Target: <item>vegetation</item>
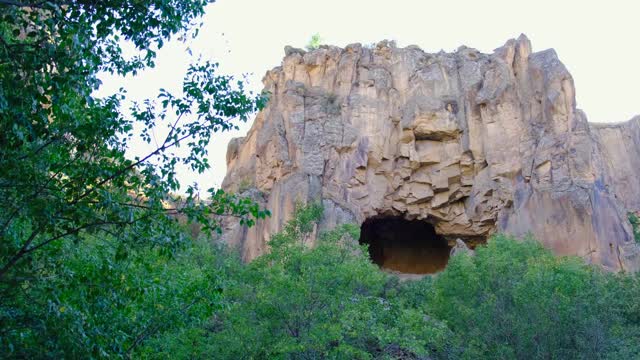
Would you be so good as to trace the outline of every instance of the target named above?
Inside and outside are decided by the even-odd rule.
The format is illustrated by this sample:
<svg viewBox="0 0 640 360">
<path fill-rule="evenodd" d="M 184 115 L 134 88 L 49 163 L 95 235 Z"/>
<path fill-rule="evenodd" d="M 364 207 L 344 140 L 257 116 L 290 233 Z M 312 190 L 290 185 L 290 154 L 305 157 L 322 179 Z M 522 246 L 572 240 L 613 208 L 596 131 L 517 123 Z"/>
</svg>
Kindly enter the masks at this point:
<svg viewBox="0 0 640 360">
<path fill-rule="evenodd" d="M 205 60 L 189 66 L 180 94 L 162 90 L 156 97 L 123 110 L 127 98 L 124 90 L 101 99 L 93 95 L 100 86 L 99 72 L 131 76 L 153 65 L 157 50 L 171 38 L 188 39 L 197 34 L 200 19 L 209 0 L 82 1 L 78 0 L 0 0 L 0 197 L 5 201 L 0 216 L 0 342 L 3 356 L 27 358 L 58 357 L 101 357 L 111 354 L 125 355 L 147 337 L 167 326 L 170 314 L 199 311 L 198 298 L 216 299 L 208 284 L 212 275 L 185 258 L 196 246 L 179 224 L 179 218 L 200 223 L 205 232 L 219 231 L 220 216 L 237 216 L 248 226 L 269 213 L 248 200 L 210 188 L 208 199 L 201 199 L 196 186 L 181 187 L 176 178 L 175 165 L 183 163 L 200 172 L 208 168 L 207 145 L 214 133 L 231 129 L 264 104 L 265 98 L 245 92 L 243 82 L 218 73 L 216 64 Z M 125 154 L 136 136 L 154 147 L 145 155 L 132 159 Z M 187 155 L 181 156 L 173 150 L 185 146 Z M 181 189 L 187 194 L 180 198 L 170 195 Z M 134 49 L 132 56 L 125 55 L 124 46 Z M 194 287 L 207 294 L 194 297 Z M 157 139 L 154 130 L 167 135 Z"/>
<path fill-rule="evenodd" d="M 557 258 L 532 239 L 520 241 L 501 235 L 496 236 L 472 255 L 463 253 L 455 256 L 441 274 L 418 281 L 403 282 L 381 271 L 367 259 L 366 250 L 357 244 L 358 229 L 351 225 L 344 225 L 321 235 L 315 247 L 310 247 L 304 240 L 322 213 L 316 205 L 298 209 L 297 215 L 271 243 L 271 252 L 244 266 L 224 282 L 222 308 L 205 324 L 175 333 L 171 332 L 146 343 L 142 354 L 151 358 L 281 358 L 285 359 L 344 358 L 525 359 L 630 359 L 640 357 L 640 307 L 637 302 L 640 291 L 640 278 L 634 275 L 610 274 L 585 264 L 580 258 Z"/>
<path fill-rule="evenodd" d="M 21 283 L 21 291 L 9 298 L 4 297 L 0 314 L 2 318 L 2 346 L 4 355 L 13 358 L 89 358 L 126 357 L 135 351 L 138 346 L 148 339 L 168 331 L 177 331 L 183 327 L 204 324 L 220 305 L 222 282 L 227 264 L 238 264 L 233 255 L 202 241 L 196 241 L 179 251 L 173 258 L 169 258 L 156 249 L 144 249 L 129 253 L 126 259 L 119 258 L 116 239 L 88 238 L 80 244 L 64 243 L 59 256 L 47 266 L 46 276 L 35 277 Z"/>
<path fill-rule="evenodd" d="M 190 65 L 180 94 L 164 92 L 125 111 L 126 92 L 99 99 L 93 95 L 100 86 L 98 72 L 132 75 L 154 65 L 155 53 L 169 39 L 195 36 L 207 0 L 79 1 L 0 0 L 0 193 L 5 205 L 0 213 L 0 347 L 3 358 L 281 358 L 388 358 L 419 359 L 535 358 L 640 359 L 640 279 L 637 275 L 604 273 L 576 258 L 557 258 L 533 240 L 518 241 L 499 234 L 473 255 L 455 255 L 444 272 L 420 281 L 402 282 L 373 266 L 358 242 L 358 228 L 347 224 L 321 234 L 313 247 L 310 241 L 324 210 L 316 204 L 298 207 L 294 218 L 270 240 L 271 252 L 245 265 L 233 251 L 212 244 L 211 233 L 220 230 L 220 216 L 236 216 L 247 226 L 269 214 L 250 200 L 212 189 L 202 202 L 194 185 L 183 189 L 176 179 L 175 166 L 181 162 L 200 172 L 208 168 L 206 145 L 216 132 L 231 129 L 264 104 L 265 97 L 245 92 L 243 82 L 217 73 L 217 64 L 205 61 Z M 147 155 L 132 159 L 125 154 L 135 136 L 155 146 Z M 128 43 L 137 50 L 132 57 L 125 56 L 121 46 Z M 189 155 L 179 156 L 172 151 L 179 146 L 187 147 Z M 203 232 L 187 231 L 194 222 L 202 225 Z M 167 136 L 157 140 L 153 133 L 163 127 Z M 321 39 L 315 34 L 308 48 L 318 47 Z M 184 197 L 171 196 L 181 188 L 187 193 Z M 638 219 L 630 219 L 637 232 Z"/>
<path fill-rule="evenodd" d="M 585 358 L 635 358 L 640 350 L 636 345 L 640 322 L 630 320 L 638 317 L 636 302 L 640 284 L 637 277 L 609 274 L 587 265 L 579 258 L 557 258 L 533 240 L 518 242 L 511 238 L 500 235 L 492 238 L 487 245 L 478 249 L 475 256 L 455 256 L 441 275 L 435 279 L 427 308 L 430 314 L 445 321 L 451 330 L 465 341 L 465 354 L 474 358 L 525 358 L 548 359 Z"/>
<path fill-rule="evenodd" d="M 640 218 L 634 213 L 628 213 L 628 218 L 632 226 L 634 236 L 636 243 L 640 244 Z"/>
<path fill-rule="evenodd" d="M 322 44 L 323 40 L 318 33 L 312 35 L 309 41 L 305 47 L 308 51 L 311 51 L 319 48 Z"/>
<path fill-rule="evenodd" d="M 316 247 L 310 247 L 304 240 L 323 213 L 318 204 L 298 209 L 295 218 L 270 242 L 271 252 L 239 270 L 229 289 L 225 289 L 224 310 L 218 312 L 207 326 L 197 331 L 187 332 L 188 339 L 165 338 L 148 343 L 145 354 L 159 358 L 276 358 L 365 358 L 384 355 L 411 356 L 423 356 L 431 352 L 445 352 L 450 350 L 444 345 L 450 333 L 442 322 L 428 319 L 417 309 L 403 306 L 397 292 L 399 285 L 397 279 L 387 276 L 367 259 L 365 250 L 357 244 L 358 228 L 352 225 L 344 225 L 321 235 Z"/>
<path fill-rule="evenodd" d="M 201 16 L 208 1 L 147 0 L 126 7 L 119 1 L 0 2 L 3 11 L 0 17 L 0 140 L 3 149 L 0 158 L 0 195 L 8 205 L 0 215 L 0 281 L 32 272 L 30 258 L 34 252 L 47 251 L 58 242 L 71 238 L 80 239 L 80 233 L 114 232 L 119 239 L 141 239 L 159 246 L 175 245 L 181 237 L 172 225 L 177 214 L 203 223 L 206 230 L 218 230 L 217 220 L 211 214 L 239 216 L 247 224 L 268 214 L 251 202 L 210 188 L 208 202 L 200 202 L 195 186 L 186 187 L 186 199 L 172 199 L 170 194 L 182 188 L 174 176 L 177 163 L 188 164 L 193 170 L 201 172 L 209 167 L 206 147 L 213 133 L 234 128 L 234 120 L 244 120 L 264 103 L 264 98 L 245 94 L 242 82 L 217 73 L 217 65 L 207 61 L 191 65 L 184 79 L 182 94 L 173 94 L 162 90 L 155 101 L 150 99 L 134 106 L 127 113 L 120 107 L 125 97 L 124 91 L 105 98 L 91 96 L 99 87 L 98 72 L 107 72 L 128 75 L 154 65 L 155 51 L 173 36 L 185 37 L 197 32 L 196 19 Z M 129 159 L 124 155 L 133 137 L 139 135 L 145 142 L 156 145 L 146 156 Z M 121 45 L 131 43 L 139 52 L 131 58 L 125 58 Z M 181 145 L 189 148 L 186 156 L 178 156 L 172 150 Z M 153 130 L 165 127 L 167 135 L 156 140 Z M 121 236 L 123 231 L 134 232 L 137 236 Z"/>
</svg>

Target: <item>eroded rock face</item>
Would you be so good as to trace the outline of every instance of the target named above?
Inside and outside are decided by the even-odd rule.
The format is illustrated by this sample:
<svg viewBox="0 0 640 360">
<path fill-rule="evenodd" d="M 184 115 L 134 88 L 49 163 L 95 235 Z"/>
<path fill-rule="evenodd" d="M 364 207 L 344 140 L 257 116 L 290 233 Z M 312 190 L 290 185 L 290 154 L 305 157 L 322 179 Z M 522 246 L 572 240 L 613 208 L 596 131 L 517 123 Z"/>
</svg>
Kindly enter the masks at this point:
<svg viewBox="0 0 640 360">
<path fill-rule="evenodd" d="M 282 65 L 268 72 L 263 81 L 271 96 L 268 106 L 260 112 L 247 136 L 230 142 L 227 157 L 228 172 L 222 187 L 235 192 L 241 185 L 272 211 L 272 216 L 249 230 L 230 222 L 225 236 L 228 243 L 241 245 L 245 259 L 250 260 L 267 250 L 266 241 L 290 218 L 296 203 L 322 199 L 326 213 L 321 228 L 347 222 L 361 223 L 369 217 L 387 215 L 427 221 L 454 246 L 457 238 L 469 243 L 481 241 L 499 230 L 519 236 L 531 233 L 558 254 L 577 255 L 612 270 L 638 270 L 640 253 L 625 213 L 640 210 L 640 119 L 613 125 L 588 124 L 585 114 L 576 109 L 573 80 L 553 50 L 532 53 L 529 40 L 522 35 L 487 55 L 463 46 L 454 53 L 427 54 L 417 47 L 396 48 L 393 43 L 384 41 L 369 49 L 356 43 L 343 49 L 327 45 L 310 52 L 288 48 Z"/>
</svg>

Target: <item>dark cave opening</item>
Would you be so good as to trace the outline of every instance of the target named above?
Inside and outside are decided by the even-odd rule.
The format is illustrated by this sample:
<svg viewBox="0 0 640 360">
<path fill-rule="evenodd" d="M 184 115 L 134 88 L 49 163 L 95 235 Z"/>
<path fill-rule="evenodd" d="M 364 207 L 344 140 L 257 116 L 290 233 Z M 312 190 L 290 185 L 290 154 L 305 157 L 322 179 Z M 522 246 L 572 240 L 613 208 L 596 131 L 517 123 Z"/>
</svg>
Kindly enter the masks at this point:
<svg viewBox="0 0 640 360">
<path fill-rule="evenodd" d="M 446 239 L 436 233 L 434 227 L 427 222 L 418 220 L 408 220 L 398 217 L 375 217 L 366 220 L 361 227 L 360 244 L 368 244 L 370 257 L 372 261 L 383 269 L 409 274 L 431 274 L 441 271 L 446 267 L 451 249 Z"/>
</svg>

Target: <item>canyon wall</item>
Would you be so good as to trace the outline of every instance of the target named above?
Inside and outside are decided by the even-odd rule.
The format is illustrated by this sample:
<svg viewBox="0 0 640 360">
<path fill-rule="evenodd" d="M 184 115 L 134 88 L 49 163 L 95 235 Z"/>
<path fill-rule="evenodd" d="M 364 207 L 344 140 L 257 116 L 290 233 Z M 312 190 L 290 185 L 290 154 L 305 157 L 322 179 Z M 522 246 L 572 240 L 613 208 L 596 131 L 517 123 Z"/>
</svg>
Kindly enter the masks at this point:
<svg viewBox="0 0 640 360">
<path fill-rule="evenodd" d="M 499 231 L 521 236 L 530 233 L 559 255 L 576 255 L 610 270 L 636 271 L 640 266 L 640 251 L 634 240 L 627 213 L 640 210 L 640 118 L 617 124 L 589 124 L 584 113 L 576 108 L 573 79 L 552 49 L 533 53 L 529 39 L 520 35 L 488 55 L 464 46 L 453 53 L 427 53 L 415 46 L 397 48 L 393 42 L 383 41 L 372 47 L 355 44 L 341 48 L 327 45 L 309 52 L 287 46 L 282 65 L 266 73 L 263 82 L 271 97 L 267 106 L 258 115 L 246 137 L 235 139 L 228 146 L 227 159 L 228 171 L 222 188 L 251 196 L 272 211 L 271 217 L 248 229 L 231 220 L 226 223 L 225 242 L 241 247 L 244 259 L 249 260 L 267 251 L 267 240 L 290 218 L 297 203 L 322 200 L 326 214 L 320 228 L 329 228 L 344 222 L 362 223 L 366 218 L 388 216 L 423 220 L 432 224 L 437 232 L 453 244 L 458 238 L 472 245 Z"/>
</svg>

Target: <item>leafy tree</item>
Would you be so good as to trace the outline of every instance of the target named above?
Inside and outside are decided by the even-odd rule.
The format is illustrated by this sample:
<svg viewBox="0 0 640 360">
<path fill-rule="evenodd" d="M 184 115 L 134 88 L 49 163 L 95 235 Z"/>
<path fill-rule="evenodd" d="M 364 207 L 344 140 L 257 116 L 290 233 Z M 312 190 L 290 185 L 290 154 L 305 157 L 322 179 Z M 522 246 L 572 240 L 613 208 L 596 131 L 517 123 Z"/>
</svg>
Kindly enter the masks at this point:
<svg viewBox="0 0 640 360">
<path fill-rule="evenodd" d="M 189 186 L 186 200 L 167 207 L 169 192 L 178 190 L 180 186 L 175 177 L 175 164 L 182 162 L 201 172 L 208 168 L 206 145 L 214 132 L 235 128 L 231 119 L 246 120 L 248 115 L 264 103 L 263 97 L 253 98 L 244 93 L 243 83 L 228 76 L 216 75 L 216 64 L 207 62 L 191 65 L 185 77 L 182 97 L 161 90 L 158 104 L 151 100 L 134 105 L 130 119 L 120 110 L 124 92 L 99 100 L 90 94 L 100 86 L 96 73 L 103 71 L 128 75 L 154 64 L 155 50 L 171 37 L 197 31 L 195 20 L 202 15 L 206 1 L 151 0 L 146 2 L 126 2 L 116 1 L 4 2 L 0 36 L 0 141 L 2 145 L 0 191 L 8 206 L 0 217 L 2 239 L 0 281 L 16 270 L 16 263 L 25 264 L 30 254 L 59 240 L 86 232 L 127 230 L 150 235 L 143 237 L 163 245 L 178 236 L 162 225 L 170 220 L 169 216 L 181 213 L 205 222 L 209 229 L 217 227 L 210 214 L 228 214 L 242 217 L 244 222 L 252 223 L 250 216 L 262 217 L 266 214 L 250 202 L 210 189 L 211 201 L 205 205 L 197 201 L 195 188 Z M 153 128 L 165 123 L 169 129 L 167 136 L 158 142 L 155 150 L 140 158 L 128 159 L 125 154 L 136 123 L 142 125 L 142 138 L 151 144 Z M 122 41 L 131 41 L 140 52 L 132 58 L 124 58 L 121 46 Z M 188 156 L 180 157 L 169 151 L 182 144 L 189 148 Z M 150 221 L 140 221 L 154 217 L 154 231 L 149 228 Z"/>
<path fill-rule="evenodd" d="M 433 280 L 433 294 L 428 297 L 427 312 L 448 324 L 451 330 L 463 339 L 466 344 L 465 357 L 472 358 L 562 359 L 638 358 L 638 346 L 628 346 L 637 342 L 637 323 L 629 323 L 628 306 L 636 303 L 637 284 L 626 289 L 621 288 L 621 277 L 632 283 L 637 282 L 637 277 L 607 274 L 577 258 L 556 257 L 537 242 L 531 239 L 520 242 L 503 235 L 496 235 L 484 246 L 477 249 L 475 256 L 462 254 L 451 259 L 445 271 Z M 610 357 L 618 351 L 623 351 L 624 357 Z M 637 306 L 633 305 L 633 311 L 637 317 Z"/>
<path fill-rule="evenodd" d="M 309 41 L 305 47 L 309 51 L 317 49 L 322 45 L 323 40 L 318 33 L 312 35 Z"/>
<path fill-rule="evenodd" d="M 420 358 L 430 354 L 447 354 L 450 334 L 443 323 L 426 318 L 419 309 L 403 307 L 397 296 L 398 281 L 382 272 L 368 260 L 366 251 L 353 240 L 359 237 L 358 227 L 351 225 L 344 225 L 322 234 L 314 248 L 303 241 L 323 211 L 316 205 L 298 208 L 293 219 L 270 242 L 271 252 L 257 259 L 241 271 L 232 286 L 224 290 L 227 296 L 225 309 L 217 313 L 209 325 L 201 329 L 184 332 L 180 341 L 164 339 L 148 343 L 144 353 L 151 357 L 196 358 L 279 358 L 286 359 L 335 358 Z"/>
<path fill-rule="evenodd" d="M 219 216 L 237 216 L 247 225 L 269 214 L 251 201 L 210 188 L 208 199 L 201 200 L 195 186 L 187 186 L 185 198 L 169 195 L 181 189 L 175 175 L 176 164 L 183 163 L 200 172 L 208 168 L 206 147 L 214 133 L 235 128 L 237 121 L 245 121 L 252 112 L 262 107 L 266 99 L 246 92 L 242 81 L 217 73 L 217 64 L 205 61 L 192 64 L 185 76 L 181 94 L 161 90 L 157 97 L 134 105 L 128 113 L 122 109 L 127 94 L 124 90 L 102 99 L 92 95 L 101 85 L 97 75 L 102 72 L 127 76 L 153 66 L 157 50 L 172 38 L 187 39 L 197 34 L 201 17 L 209 0 L 90 1 L 86 0 L 0 0 L 0 196 L 5 201 L 0 216 L 0 347 L 14 351 L 38 336 L 49 336 L 48 342 L 37 345 L 56 354 L 76 354 L 52 333 L 62 323 L 48 316 L 54 309 L 66 309 L 59 317 L 78 316 L 81 323 L 100 321 L 96 307 L 75 311 L 63 304 L 71 295 L 63 291 L 64 286 L 82 292 L 82 280 L 104 285 L 117 281 L 111 272 L 121 260 L 133 265 L 134 254 L 154 249 L 166 257 L 182 246 L 188 246 L 188 238 L 177 224 L 179 218 L 200 222 L 207 231 L 219 230 Z M 131 159 L 125 155 L 135 135 L 156 147 L 144 156 Z M 76 256 L 92 257 L 91 251 L 100 251 L 113 257 L 95 259 L 103 268 L 93 270 L 92 264 L 78 265 Z M 94 335 L 77 331 L 87 340 L 97 341 L 98 353 L 108 351 Z M 115 292 L 122 300 L 144 296 L 130 292 Z M 133 56 L 125 56 L 123 45 L 129 43 L 136 50 Z M 156 128 L 166 128 L 166 136 L 157 140 L 153 135 Z M 180 156 L 173 152 L 179 145 L 188 148 L 187 156 Z M 103 251 L 102 243 L 114 248 L 113 252 Z M 85 270 L 94 278 L 79 277 Z M 75 345 L 92 347 L 78 339 Z"/>
<path fill-rule="evenodd" d="M 263 105 L 266 97 L 245 92 L 243 82 L 217 73 L 217 64 L 203 60 L 190 66 L 179 95 L 165 91 L 124 111 L 125 91 L 101 99 L 91 95 L 100 87 L 99 72 L 130 75 L 154 65 L 156 52 L 168 39 L 196 36 L 207 0 L 51 0 L 0 0 L 0 195 L 6 202 L 0 217 L 0 345 L 5 358 L 98 358 L 113 357 L 172 358 L 587 358 L 631 359 L 640 357 L 640 276 L 628 274 L 607 274 L 574 258 L 557 258 L 534 241 L 519 242 L 499 234 L 472 255 L 453 256 L 445 272 L 416 282 L 403 283 L 385 274 L 369 261 L 366 250 L 357 244 L 358 228 L 348 224 L 322 234 L 312 247 L 309 242 L 323 209 L 317 204 L 298 208 L 295 216 L 270 242 L 271 252 L 245 266 L 229 251 L 211 245 L 206 238 L 193 239 L 180 222 L 201 222 L 206 233 L 219 230 L 220 216 L 237 216 L 246 225 L 269 214 L 252 201 L 211 189 L 209 199 L 200 200 L 196 187 L 188 186 L 184 198 L 170 195 L 182 189 L 175 176 L 175 166 L 181 163 L 201 172 L 208 168 L 206 146 L 216 132 L 230 130 Z M 147 155 L 132 159 L 125 155 L 135 135 L 156 146 Z M 121 47 L 128 42 L 136 49 L 134 56 L 126 56 Z M 316 33 L 307 48 L 317 48 L 321 40 Z M 185 157 L 173 153 L 181 145 L 189 150 Z M 158 128 L 167 129 L 165 138 L 153 137 Z"/>
<path fill-rule="evenodd" d="M 367 251 L 356 244 L 359 229 L 351 224 L 323 233 L 312 248 L 306 238 L 323 212 L 319 206 L 298 208 L 297 214 L 270 242 L 271 252 L 249 264 L 226 273 L 221 307 L 209 321 L 167 332 L 145 343 L 138 355 L 147 358 L 267 358 L 290 359 L 308 358 L 453 359 L 637 359 L 640 355 L 640 277 L 632 274 L 611 274 L 584 263 L 582 259 L 571 257 L 556 257 L 532 239 L 521 241 L 505 235 L 496 235 L 484 246 L 478 247 L 474 256 L 463 253 L 452 257 L 444 272 L 418 280 L 403 282 L 382 272 L 366 258 Z"/>
<path fill-rule="evenodd" d="M 3 342 L 4 356 L 19 358 L 86 358 L 129 357 L 146 341 L 166 332 L 174 332 L 206 322 L 220 306 L 228 271 L 240 265 L 238 257 L 203 240 L 195 241 L 169 258 L 155 249 L 145 248 L 130 252 L 127 259 L 117 259 L 117 239 L 88 237 L 80 244 L 64 243 L 64 255 L 57 258 L 58 262 L 48 268 L 46 277 L 34 278 L 22 284 L 24 291 L 3 302 Z"/>
</svg>

